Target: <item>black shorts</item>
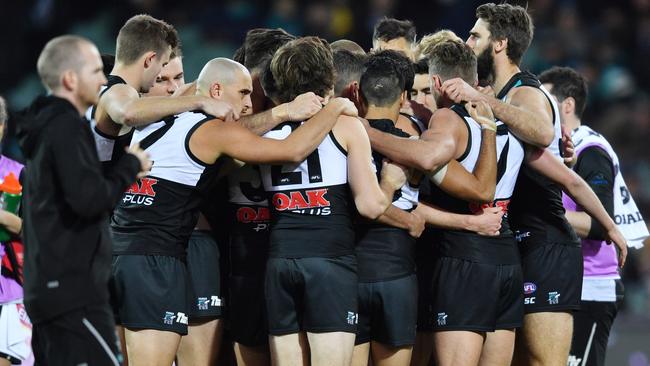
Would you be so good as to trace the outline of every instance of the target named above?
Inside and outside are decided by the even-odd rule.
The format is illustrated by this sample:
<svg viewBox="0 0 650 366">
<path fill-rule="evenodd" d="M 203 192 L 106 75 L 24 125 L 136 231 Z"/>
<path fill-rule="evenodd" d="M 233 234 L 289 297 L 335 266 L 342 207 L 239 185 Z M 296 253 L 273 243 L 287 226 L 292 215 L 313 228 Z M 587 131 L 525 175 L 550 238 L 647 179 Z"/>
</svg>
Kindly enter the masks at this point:
<svg viewBox="0 0 650 366">
<path fill-rule="evenodd" d="M 283 335 L 303 331 L 316 333 L 327 332 L 344 332 L 355 333 L 358 321 L 357 304 L 358 289 L 357 284 L 356 257 L 352 254 L 338 257 L 328 258 L 317 257 L 299 258 L 269 258 L 266 269 L 265 290 L 269 330 L 270 335 Z"/>
<path fill-rule="evenodd" d="M 581 308 L 573 313 L 573 335 L 571 348 L 569 359 L 578 362 L 582 365 L 583 360 L 587 359 L 586 366 L 604 366 L 605 362 L 608 340 L 610 331 L 618 311 L 618 307 L 616 302 L 581 301 Z"/>
<path fill-rule="evenodd" d="M 187 269 L 191 286 L 191 306 L 189 310 L 189 318 L 190 322 L 197 320 L 205 320 L 223 317 L 225 305 L 221 290 L 220 257 L 219 247 L 209 231 L 200 231 L 194 230 L 188 242 L 187 259 Z"/>
<path fill-rule="evenodd" d="M 111 309 L 108 304 L 93 304 L 68 312 L 50 320 L 33 325 L 32 344 L 36 365 L 66 366 L 71 365 L 113 366 L 122 365 L 123 357 L 120 352 L 115 330 L 115 323 Z"/>
<path fill-rule="evenodd" d="M 433 273 L 433 268 L 435 257 L 434 244 L 435 246 L 435 237 L 432 229 L 426 228 L 421 237 L 417 239 L 416 250 L 416 262 L 418 287 L 417 332 L 432 332 L 434 323 L 436 319 L 433 314 L 431 291 L 431 284 Z"/>
<path fill-rule="evenodd" d="M 355 344 L 362 344 L 371 341 L 376 341 L 389 346 L 400 347 L 415 344 L 417 316 L 417 279 L 414 273 L 413 275 L 385 281 L 359 283 L 359 320 Z"/>
<path fill-rule="evenodd" d="M 150 329 L 175 332 L 183 335 L 187 333 L 190 286 L 185 264 L 178 258 L 167 256 L 131 255 L 118 255 L 113 257 L 112 268 L 112 274 L 109 284 L 111 299 L 117 324 L 133 329 Z"/>
<path fill-rule="evenodd" d="M 537 245 L 527 248 L 522 248 L 522 263 L 524 283 L 524 313 L 568 311 L 579 309 L 582 289 L 583 265 L 582 251 L 579 243 L 569 243 L 567 244 L 555 244 Z"/>
<path fill-rule="evenodd" d="M 431 292 L 433 301 L 434 331 L 463 330 L 485 332 L 500 329 L 513 329 L 521 326 L 523 318 L 522 274 L 520 264 L 501 265 L 478 263 L 467 260 L 449 257 L 440 257 L 435 260 Z"/>
<path fill-rule="evenodd" d="M 250 347 L 254 347 L 264 345 L 268 343 L 268 329 L 265 305 L 264 290 L 264 272 L 257 276 L 242 276 L 230 275 L 230 295 L 229 309 L 230 331 L 233 341 Z"/>
</svg>

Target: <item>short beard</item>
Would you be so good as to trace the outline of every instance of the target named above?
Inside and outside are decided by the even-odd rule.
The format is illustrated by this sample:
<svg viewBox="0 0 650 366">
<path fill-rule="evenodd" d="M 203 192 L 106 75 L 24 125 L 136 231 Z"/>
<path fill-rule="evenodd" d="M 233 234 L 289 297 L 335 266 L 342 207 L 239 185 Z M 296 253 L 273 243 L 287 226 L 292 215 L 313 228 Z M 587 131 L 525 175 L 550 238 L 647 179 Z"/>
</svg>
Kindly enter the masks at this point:
<svg viewBox="0 0 650 366">
<path fill-rule="evenodd" d="M 477 70 L 479 82 L 479 86 L 487 86 L 491 85 L 494 81 L 495 77 L 495 66 L 493 54 L 493 47 L 491 43 L 486 49 L 477 56 Z"/>
</svg>

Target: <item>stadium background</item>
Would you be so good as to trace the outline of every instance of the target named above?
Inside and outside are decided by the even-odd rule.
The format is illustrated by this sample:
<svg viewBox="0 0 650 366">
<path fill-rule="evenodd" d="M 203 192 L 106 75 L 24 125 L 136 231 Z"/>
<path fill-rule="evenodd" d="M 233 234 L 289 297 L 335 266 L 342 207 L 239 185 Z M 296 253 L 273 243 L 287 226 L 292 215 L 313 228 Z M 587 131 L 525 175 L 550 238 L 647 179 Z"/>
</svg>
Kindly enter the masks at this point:
<svg viewBox="0 0 650 366">
<path fill-rule="evenodd" d="M 2 52 L 0 59 L 0 93 L 6 97 L 11 111 L 15 112 L 28 105 L 34 97 L 43 91 L 35 72 L 36 59 L 42 47 L 51 37 L 65 33 L 82 34 L 96 43 L 102 53 L 114 53 L 115 39 L 120 26 L 131 16 L 138 13 L 148 13 L 174 24 L 178 29 L 183 45 L 186 81 L 194 80 L 204 63 L 213 57 L 230 57 L 242 41 L 247 30 L 256 27 L 281 27 L 294 35 L 317 35 L 332 41 L 343 38 L 354 40 L 367 50 L 371 47 L 372 28 L 376 21 L 385 15 L 414 20 L 419 37 L 442 28 L 451 29 L 464 39 L 475 20 L 474 8 L 485 1 L 448 0 L 409 1 L 383 0 L 354 1 L 350 0 L 312 1 L 280 0 L 271 1 L 217 0 L 120 0 L 96 1 L 74 0 L 5 0 L 0 2 L 0 33 Z M 534 0 L 527 3 L 535 23 L 535 37 L 521 67 L 538 73 L 553 65 L 573 66 L 589 78 L 590 96 L 583 122 L 604 134 L 618 152 L 626 180 L 646 221 L 650 224 L 650 86 L 650 0 Z M 609 365 L 650 366 L 650 244 L 643 250 L 632 250 L 624 274 L 626 297 L 610 338 Z M 12 137 L 14 129 L 10 120 L 8 137 L 2 147 L 5 154 L 21 160 L 20 152 Z"/>
</svg>

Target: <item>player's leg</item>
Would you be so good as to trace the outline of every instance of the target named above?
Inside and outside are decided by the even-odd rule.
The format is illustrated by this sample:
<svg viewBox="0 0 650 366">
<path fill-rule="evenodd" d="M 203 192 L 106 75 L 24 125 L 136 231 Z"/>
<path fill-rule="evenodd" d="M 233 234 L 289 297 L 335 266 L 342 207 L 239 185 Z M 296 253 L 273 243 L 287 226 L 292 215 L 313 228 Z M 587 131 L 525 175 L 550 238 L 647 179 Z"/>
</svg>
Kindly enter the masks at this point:
<svg viewBox="0 0 650 366">
<path fill-rule="evenodd" d="M 304 286 L 304 309 L 303 326 L 308 336 L 312 365 L 347 365 L 351 363 L 355 341 L 358 319 L 358 282 L 356 270 L 356 257 L 352 254 L 331 258 L 301 258 L 297 263 L 305 281 Z"/>
<path fill-rule="evenodd" d="M 480 358 L 484 340 L 485 340 L 485 333 L 481 333 L 470 331 L 435 331 L 434 336 L 435 359 L 437 366 L 473 366 L 478 365 Z"/>
<path fill-rule="evenodd" d="M 219 247 L 209 231 L 195 230 L 189 240 L 187 252 L 187 266 L 189 278 L 188 285 L 191 291 L 191 300 L 189 314 L 190 323 L 188 327 L 188 334 L 182 337 L 177 357 L 179 365 L 211 365 L 216 362 L 220 348 L 224 322 L 220 319 L 223 315 L 224 303 L 221 292 L 220 259 Z"/>
<path fill-rule="evenodd" d="M 371 346 L 373 365 L 376 366 L 406 366 L 410 364 L 413 347 L 411 346 L 406 346 L 396 347 L 373 341 Z"/>
<path fill-rule="evenodd" d="M 566 365 L 570 349 L 573 327 L 573 318 L 571 313 L 563 312 L 538 312 L 525 315 L 523 327 L 517 335 L 516 346 L 516 356 L 517 364 L 524 365 L 547 365 L 551 366 L 558 365 Z"/>
<path fill-rule="evenodd" d="M 307 337 L 309 342 L 311 365 L 315 366 L 338 365 L 350 365 L 352 360 L 352 356 L 354 345 L 355 334 L 350 332 L 336 332 L 314 333 L 308 332 Z"/>
<path fill-rule="evenodd" d="M 125 335 L 129 362 L 129 366 L 143 366 L 147 365 L 156 366 L 166 366 L 171 365 L 175 358 L 179 344 L 181 339 L 181 335 L 175 332 L 149 329 L 143 329 L 139 330 L 126 328 Z"/>
<path fill-rule="evenodd" d="M 298 314 L 301 310 L 304 282 L 301 271 L 297 268 L 297 259 L 275 258 L 269 258 L 267 262 L 265 282 L 265 295 L 268 318 L 269 342 L 272 365 L 287 366 L 309 365 L 309 346 L 305 334 L 301 332 Z"/>
<path fill-rule="evenodd" d="M 201 322 L 189 323 L 187 336 L 182 337 L 178 350 L 177 358 L 179 366 L 192 365 L 213 365 L 218 358 L 219 351 L 221 344 L 223 329 L 223 321 L 220 319 L 212 319 Z"/>
<path fill-rule="evenodd" d="M 515 340 L 515 330 L 513 329 L 509 330 L 499 329 L 492 332 L 486 333 L 486 337 L 481 354 L 479 365 L 484 366 L 507 366 L 511 364 L 513 356 Z"/>
<path fill-rule="evenodd" d="M 309 355 L 310 351 L 310 347 L 306 336 L 304 332 L 300 332 L 280 336 L 276 335 L 272 335 L 269 337 L 269 341 L 271 353 L 271 364 L 275 366 L 306 366 L 311 364 Z"/>
<path fill-rule="evenodd" d="M 369 364 L 370 350 L 370 342 L 365 342 L 360 344 L 355 344 L 353 352 L 351 366 L 366 366 Z"/>
</svg>

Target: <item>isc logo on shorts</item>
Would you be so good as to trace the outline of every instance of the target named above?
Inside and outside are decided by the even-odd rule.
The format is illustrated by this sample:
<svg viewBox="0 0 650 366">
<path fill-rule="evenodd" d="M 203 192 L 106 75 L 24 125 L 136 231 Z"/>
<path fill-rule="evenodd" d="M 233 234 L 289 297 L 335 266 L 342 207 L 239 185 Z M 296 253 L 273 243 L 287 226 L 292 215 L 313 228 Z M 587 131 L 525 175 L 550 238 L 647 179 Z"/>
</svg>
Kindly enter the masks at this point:
<svg viewBox="0 0 650 366">
<path fill-rule="evenodd" d="M 358 313 L 349 311 L 347 313 L 347 322 L 348 324 L 353 325 L 358 324 L 358 320 L 359 316 Z"/>
<path fill-rule="evenodd" d="M 174 322 L 183 324 L 187 325 L 188 323 L 188 316 L 182 312 L 178 312 L 175 314 L 172 312 L 166 311 L 163 320 L 164 324 L 171 325 L 175 324 L 174 323 Z"/>
</svg>

